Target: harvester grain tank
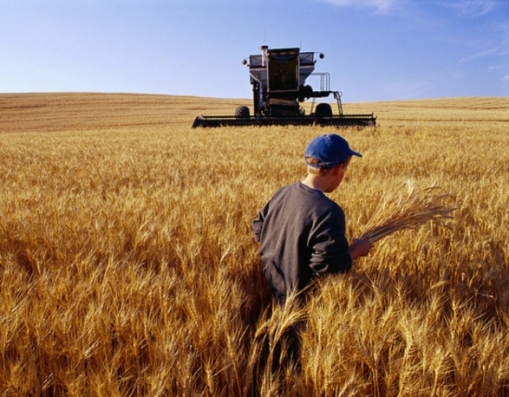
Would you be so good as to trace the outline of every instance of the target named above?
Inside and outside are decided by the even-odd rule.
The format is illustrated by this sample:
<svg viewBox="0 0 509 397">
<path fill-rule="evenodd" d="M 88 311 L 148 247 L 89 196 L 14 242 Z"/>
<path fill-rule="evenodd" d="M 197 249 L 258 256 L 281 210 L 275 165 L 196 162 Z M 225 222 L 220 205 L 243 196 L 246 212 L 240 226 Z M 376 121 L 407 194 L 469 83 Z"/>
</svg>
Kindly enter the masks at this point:
<svg viewBox="0 0 509 397">
<path fill-rule="evenodd" d="M 253 116 L 248 106 L 240 106 L 236 108 L 234 116 L 207 116 L 201 115 L 195 118 L 192 127 L 251 126 L 292 125 L 349 126 L 367 126 L 376 124 L 376 118 L 373 114 L 344 114 L 341 101 L 341 92 L 330 90 L 330 77 L 328 73 L 314 73 L 316 61 L 314 52 L 301 52 L 299 48 L 270 49 L 266 46 L 261 46 L 261 54 L 249 56 L 249 61 L 243 59 L 243 64 L 248 66 L 251 83 L 253 87 Z M 337 112 L 333 112 L 331 104 L 323 101 L 315 106 L 315 99 L 320 98 L 326 98 L 333 95 L 337 106 Z M 316 90 L 305 82 L 310 75 L 318 76 L 320 83 L 320 89 Z M 300 104 L 308 99 L 312 99 L 311 113 L 307 116 Z M 320 53 L 318 58 L 323 59 L 324 55 Z"/>
</svg>

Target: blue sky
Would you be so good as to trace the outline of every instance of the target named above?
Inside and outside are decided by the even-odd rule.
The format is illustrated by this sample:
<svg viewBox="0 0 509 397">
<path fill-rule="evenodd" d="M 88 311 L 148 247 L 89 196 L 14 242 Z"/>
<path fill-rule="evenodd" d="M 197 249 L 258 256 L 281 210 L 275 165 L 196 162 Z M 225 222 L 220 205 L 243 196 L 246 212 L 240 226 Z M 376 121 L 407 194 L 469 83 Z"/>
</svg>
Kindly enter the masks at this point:
<svg viewBox="0 0 509 397">
<path fill-rule="evenodd" d="M 317 61 L 316 72 L 330 72 L 332 89 L 342 91 L 344 102 L 356 102 L 468 96 L 509 96 L 509 0 L 183 0 L 0 0 L 0 93 L 29 92 L 117 92 L 239 98 L 251 98 L 248 70 L 240 61 L 250 55 L 260 53 L 259 46 L 265 44 L 271 48 L 300 47 L 302 51 L 323 52 L 326 58 Z"/>
</svg>

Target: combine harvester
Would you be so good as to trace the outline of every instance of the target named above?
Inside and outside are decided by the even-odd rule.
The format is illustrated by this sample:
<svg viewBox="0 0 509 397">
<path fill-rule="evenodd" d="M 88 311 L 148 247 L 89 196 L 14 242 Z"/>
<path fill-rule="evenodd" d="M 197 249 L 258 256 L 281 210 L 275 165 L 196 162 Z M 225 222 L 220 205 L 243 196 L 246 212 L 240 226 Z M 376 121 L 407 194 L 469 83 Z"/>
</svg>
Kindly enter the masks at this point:
<svg viewBox="0 0 509 397">
<path fill-rule="evenodd" d="M 315 66 L 315 52 L 300 52 L 300 48 L 270 49 L 266 46 L 261 46 L 261 55 L 251 55 L 248 62 L 243 59 L 243 64 L 249 67 L 250 78 L 253 89 L 253 101 L 254 115 L 250 115 L 250 109 L 246 106 L 238 106 L 234 116 L 205 116 L 201 115 L 195 118 L 192 127 L 253 126 L 292 125 L 311 125 L 344 127 L 345 126 L 362 126 L 376 125 L 376 117 L 372 114 L 343 114 L 340 91 L 330 91 L 330 77 L 328 73 L 313 73 Z M 325 98 L 332 95 L 336 101 L 338 112 L 334 114 L 330 103 L 320 103 L 314 107 L 315 98 Z M 306 80 L 310 75 L 319 76 L 320 80 L 320 90 L 316 91 L 309 85 L 305 85 Z M 300 104 L 311 97 L 313 101 L 310 114 L 306 115 Z M 318 58 L 323 59 L 324 55 L 320 53 Z"/>
</svg>

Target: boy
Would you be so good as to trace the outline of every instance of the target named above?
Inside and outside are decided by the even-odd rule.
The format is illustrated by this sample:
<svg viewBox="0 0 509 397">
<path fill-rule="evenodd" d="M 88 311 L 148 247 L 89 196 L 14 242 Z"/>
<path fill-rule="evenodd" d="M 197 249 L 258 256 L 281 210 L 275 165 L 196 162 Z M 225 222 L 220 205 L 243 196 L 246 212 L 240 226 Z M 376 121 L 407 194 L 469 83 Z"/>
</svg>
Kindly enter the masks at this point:
<svg viewBox="0 0 509 397">
<path fill-rule="evenodd" d="M 316 275 L 348 272 L 352 266 L 352 262 L 359 257 L 368 255 L 372 246 L 369 241 L 356 239 L 350 247 L 345 237 L 345 216 L 340 206 L 324 195 L 337 189 L 342 181 L 352 156 L 363 156 L 350 148 L 346 140 L 335 133 L 316 137 L 309 143 L 304 155 L 308 172 L 306 178 L 301 182 L 294 183 L 278 190 L 262 210 L 252 224 L 256 240 L 260 243 L 260 254 L 264 272 L 274 295 L 280 303 L 284 302 L 288 294 L 294 291 L 299 292 L 306 288 Z"/>
</svg>

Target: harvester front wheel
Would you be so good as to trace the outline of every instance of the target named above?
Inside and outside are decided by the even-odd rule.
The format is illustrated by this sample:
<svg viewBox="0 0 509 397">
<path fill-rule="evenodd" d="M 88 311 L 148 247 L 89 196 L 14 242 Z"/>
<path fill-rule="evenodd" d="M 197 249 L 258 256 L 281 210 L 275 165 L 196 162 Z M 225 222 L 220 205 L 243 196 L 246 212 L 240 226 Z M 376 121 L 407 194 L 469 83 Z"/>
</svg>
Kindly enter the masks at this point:
<svg viewBox="0 0 509 397">
<path fill-rule="evenodd" d="M 315 114 L 316 114 L 317 117 L 332 117 L 333 115 L 331 106 L 327 103 L 321 103 L 317 105 Z"/>
<path fill-rule="evenodd" d="M 238 106 L 235 111 L 235 117 L 238 118 L 249 118 L 250 116 L 250 112 L 248 107 L 246 106 Z"/>
</svg>

